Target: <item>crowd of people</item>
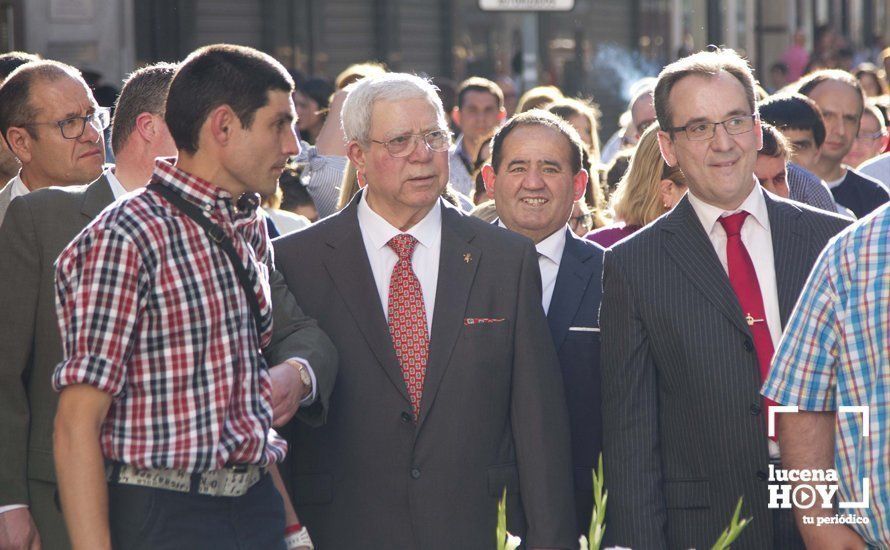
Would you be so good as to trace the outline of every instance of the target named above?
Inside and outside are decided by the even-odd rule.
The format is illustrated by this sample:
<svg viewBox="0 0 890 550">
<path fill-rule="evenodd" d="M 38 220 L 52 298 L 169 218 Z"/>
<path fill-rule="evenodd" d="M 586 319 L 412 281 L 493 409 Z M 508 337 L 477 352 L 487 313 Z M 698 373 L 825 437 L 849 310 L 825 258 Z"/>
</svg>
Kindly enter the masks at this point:
<svg viewBox="0 0 890 550">
<path fill-rule="evenodd" d="M 179 63 L 150 64 L 128 75 L 112 110 L 100 106 L 82 74 L 70 65 L 19 52 L 0 55 L 0 176 L 9 182 L 0 191 L 0 536 L 1 549 L 492 548 L 498 501 L 505 494 L 508 528 L 530 548 L 577 548 L 595 507 L 591 473 L 602 456 L 608 496 L 605 544 L 638 549 L 711 547 L 739 502 L 750 521 L 734 548 L 890 548 L 890 282 L 890 170 L 886 73 L 804 67 L 771 95 L 760 86 L 746 60 L 730 49 L 713 48 L 684 57 L 634 85 L 618 130 L 603 133 L 596 104 L 545 85 L 517 94 L 514 82 L 472 76 L 453 88 L 369 62 L 348 67 L 333 82 L 291 74 L 273 57 L 248 47 L 220 44 L 199 48 Z M 773 506 L 774 470 L 837 472 L 835 507 Z M 867 415 L 840 414 L 841 407 L 865 408 Z M 777 404 L 799 412 L 775 414 Z"/>
</svg>

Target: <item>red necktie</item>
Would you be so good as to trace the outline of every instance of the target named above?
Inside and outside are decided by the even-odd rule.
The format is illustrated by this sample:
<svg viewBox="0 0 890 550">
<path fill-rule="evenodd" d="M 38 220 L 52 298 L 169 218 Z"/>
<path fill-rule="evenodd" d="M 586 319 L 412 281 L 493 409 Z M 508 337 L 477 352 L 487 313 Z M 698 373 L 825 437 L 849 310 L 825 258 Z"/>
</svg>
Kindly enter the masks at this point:
<svg viewBox="0 0 890 550">
<path fill-rule="evenodd" d="M 415 422 L 419 415 L 420 405 L 429 352 L 429 340 L 424 302 L 420 283 L 412 268 L 411 260 L 417 241 L 414 237 L 408 234 L 398 234 L 387 243 L 398 254 L 398 260 L 392 271 L 389 288 L 388 313 L 388 322 L 395 352 L 401 367 L 411 403 Z"/>
<path fill-rule="evenodd" d="M 727 243 L 726 248 L 729 280 L 738 300 L 754 340 L 754 345 L 760 367 L 761 381 L 767 378 L 774 350 L 769 328 L 766 318 L 762 294 L 753 263 L 742 241 L 740 231 L 749 214 L 746 210 L 718 219 L 727 234 Z M 777 404 L 773 401 L 763 398 L 767 416 L 770 407 Z"/>
</svg>

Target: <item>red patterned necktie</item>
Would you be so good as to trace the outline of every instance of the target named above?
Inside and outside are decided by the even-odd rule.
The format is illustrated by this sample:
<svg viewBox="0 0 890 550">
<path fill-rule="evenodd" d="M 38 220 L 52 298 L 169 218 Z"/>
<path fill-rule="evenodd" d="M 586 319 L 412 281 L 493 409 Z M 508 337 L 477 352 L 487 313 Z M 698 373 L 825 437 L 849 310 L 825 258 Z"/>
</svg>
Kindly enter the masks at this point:
<svg viewBox="0 0 890 550">
<path fill-rule="evenodd" d="M 726 248 L 729 280 L 736 295 L 754 340 L 754 345 L 760 368 L 761 382 L 767 378 L 774 350 L 769 328 L 766 318 L 762 294 L 753 263 L 741 238 L 741 229 L 749 214 L 746 210 L 718 219 L 727 234 Z M 768 419 L 769 407 L 776 405 L 774 401 L 764 398 L 764 408 Z"/>
<path fill-rule="evenodd" d="M 395 352 L 400 364 L 410 399 L 415 423 L 418 419 L 429 350 L 429 339 L 424 301 L 420 283 L 412 268 L 411 259 L 418 240 L 408 234 L 398 234 L 386 244 L 398 254 L 398 260 L 392 271 L 389 288 L 388 313 L 388 322 Z"/>
</svg>

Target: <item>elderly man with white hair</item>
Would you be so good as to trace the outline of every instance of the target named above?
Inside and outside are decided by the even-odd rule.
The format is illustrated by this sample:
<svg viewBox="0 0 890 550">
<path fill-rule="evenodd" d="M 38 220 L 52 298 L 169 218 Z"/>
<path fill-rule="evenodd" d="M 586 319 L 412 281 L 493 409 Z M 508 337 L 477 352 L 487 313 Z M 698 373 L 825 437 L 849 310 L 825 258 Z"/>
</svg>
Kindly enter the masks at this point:
<svg viewBox="0 0 890 550">
<path fill-rule="evenodd" d="M 567 414 L 561 374 L 543 310 L 537 256 L 531 240 L 466 216 L 439 198 L 448 180 L 449 132 L 441 102 L 430 82 L 412 75 L 393 73 L 360 81 L 349 92 L 341 112 L 349 156 L 366 185 L 342 211 L 305 230 L 275 241 L 276 263 L 299 303 L 331 337 L 340 352 L 340 369 L 325 427 L 312 429 L 296 425 L 290 436 L 292 493 L 297 511 L 320 548 L 347 548 L 359 543 L 368 548 L 431 549 L 493 547 L 498 498 L 507 491 L 508 530 L 523 537 L 529 548 L 577 548 Z M 531 197 L 526 207 L 540 207 Z"/>
</svg>

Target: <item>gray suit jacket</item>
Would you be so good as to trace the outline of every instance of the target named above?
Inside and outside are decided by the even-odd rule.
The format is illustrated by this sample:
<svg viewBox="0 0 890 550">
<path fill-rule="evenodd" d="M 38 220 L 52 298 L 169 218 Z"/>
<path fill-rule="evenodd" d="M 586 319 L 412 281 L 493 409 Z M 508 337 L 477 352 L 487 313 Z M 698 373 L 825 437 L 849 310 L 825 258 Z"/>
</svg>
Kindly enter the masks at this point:
<svg viewBox="0 0 890 550">
<path fill-rule="evenodd" d="M 1 225 L 11 202 L 12 186 L 10 182 L 7 182 L 0 191 L 0 223 Z"/>
<path fill-rule="evenodd" d="M 727 275 L 686 196 L 675 209 L 606 252 L 601 314 L 604 448 L 604 473 L 609 496 L 606 536 L 608 544 L 649 549 L 709 548 L 728 524 L 739 496 L 745 498 L 741 516 L 755 518 L 733 548 L 762 550 L 773 547 L 772 517 L 767 507 L 767 439 L 760 395 L 761 377 L 751 335 Z M 811 268 L 826 242 L 850 222 L 846 219 L 766 194 L 774 253 L 781 322 L 784 327 Z"/>
<path fill-rule="evenodd" d="M 63 356 L 57 323 L 54 292 L 54 261 L 62 250 L 114 197 L 106 179 L 102 177 L 90 185 L 40 190 L 19 198 L 10 205 L 0 230 L 0 306 L 0 378 L 0 462 L 0 505 L 19 503 L 29 504 L 45 547 L 64 548 L 68 546 L 64 525 L 53 500 L 31 495 L 33 481 L 55 483 L 52 440 L 53 422 L 58 398 L 49 381 L 54 368 Z"/>
<path fill-rule="evenodd" d="M 298 513 L 320 548 L 351 548 L 357 543 L 366 548 L 431 549 L 490 549 L 494 546 L 497 502 L 506 486 L 511 530 L 533 547 L 577 548 L 566 404 L 558 362 L 541 304 L 540 275 L 534 248 L 529 240 L 467 216 L 448 206 L 443 208 L 441 252 L 428 365 L 418 425 L 411 420 L 410 403 L 358 225 L 358 194 L 346 209 L 308 228 L 274 241 L 277 264 L 297 300 L 333 339 L 341 357 L 338 381 L 331 400 L 327 426 L 315 430 L 297 424 L 289 435 L 292 463 L 286 473 Z M 490 323 L 465 322 L 474 318 L 501 319 Z"/>
<path fill-rule="evenodd" d="M 104 176 L 89 185 L 42 189 L 13 201 L 0 231 L 0 312 L 0 427 L 0 506 L 18 503 L 29 504 L 46 548 L 66 548 L 64 525 L 51 498 L 46 501 L 34 497 L 29 487 L 29 479 L 55 484 L 52 440 L 53 424 L 58 398 L 50 383 L 53 370 L 63 357 L 55 307 L 54 262 L 66 245 L 114 199 L 110 186 Z M 318 329 L 314 321 L 304 316 L 278 274 L 272 274 L 274 343 L 267 354 L 267 361 L 272 365 L 288 357 L 299 356 L 308 360 L 316 373 L 319 397 L 315 406 L 300 412 L 309 422 L 320 423 L 336 376 L 336 353 L 328 338 Z"/>
</svg>

